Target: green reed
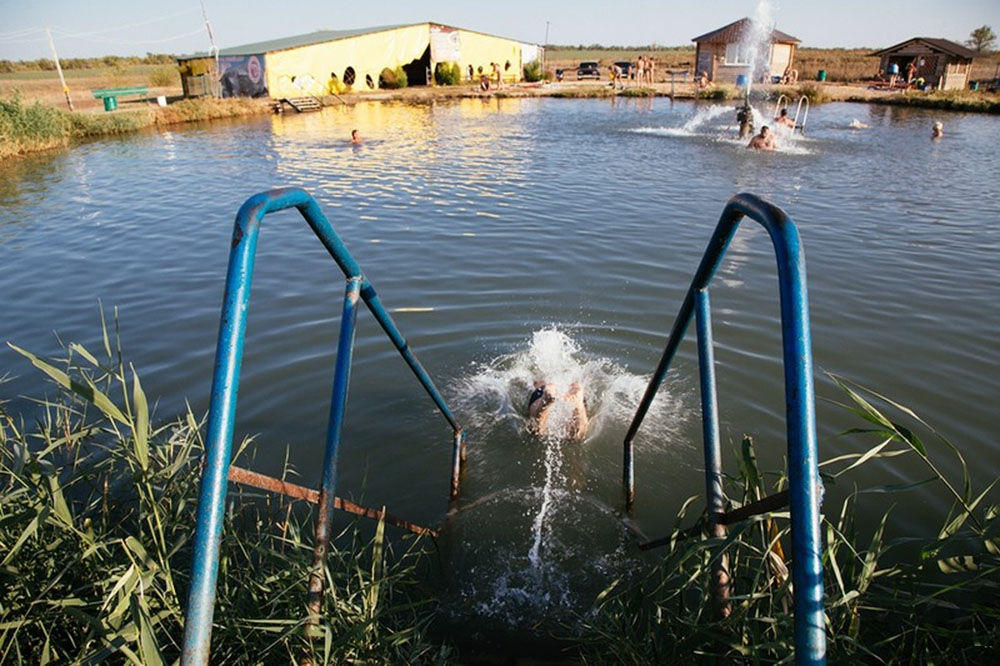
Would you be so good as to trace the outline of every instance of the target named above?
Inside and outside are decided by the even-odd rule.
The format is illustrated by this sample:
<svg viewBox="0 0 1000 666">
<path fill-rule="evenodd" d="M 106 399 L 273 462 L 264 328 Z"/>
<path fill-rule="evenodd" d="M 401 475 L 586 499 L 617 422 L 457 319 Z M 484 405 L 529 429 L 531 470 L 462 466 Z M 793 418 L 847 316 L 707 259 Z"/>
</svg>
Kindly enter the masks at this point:
<svg viewBox="0 0 1000 666">
<path fill-rule="evenodd" d="M 64 145 L 68 142 L 68 133 L 63 114 L 58 110 L 44 106 L 38 102 L 29 105 L 21 101 L 20 96 L 16 95 L 9 99 L 0 99 L 0 160 L 30 150 L 41 150 Z"/>
<path fill-rule="evenodd" d="M 203 424 L 190 412 L 159 426 L 135 369 L 125 361 L 118 332 L 102 323 L 99 353 L 71 343 L 60 361 L 45 360 L 17 346 L 10 346 L 56 384 L 56 395 L 36 400 L 34 421 L 28 426 L 0 403 L 0 663 L 176 663 L 179 659 L 199 482 Z M 854 490 L 838 506 L 824 505 L 822 523 L 828 647 L 831 663 L 989 663 L 1000 640 L 1000 524 L 995 503 L 996 482 L 975 490 L 962 451 L 902 404 L 834 376 L 860 425 L 844 435 L 870 443 L 821 464 L 825 485 L 849 487 L 851 472 L 864 465 L 892 464 L 902 456 L 915 458 L 928 473 L 915 482 Z M 327 567 L 325 610 L 318 628 L 308 627 L 305 601 L 312 556 L 313 511 L 300 503 L 237 487 L 227 502 L 212 645 L 212 663 L 290 663 L 309 658 L 314 663 L 462 663 L 458 654 L 428 637 L 435 606 L 424 569 L 434 563 L 422 539 L 389 539 L 381 522 L 372 528 L 340 520 Z M 660 562 L 636 578 L 622 579 L 603 592 L 566 644 L 574 664 L 653 664 L 716 660 L 741 663 L 788 662 L 794 654 L 787 511 L 775 511 L 731 525 L 725 538 L 704 536 L 705 518 L 693 512 L 702 501 L 691 497 L 677 512 L 669 544 L 655 552 Z M 891 536 L 891 506 L 866 525 L 871 499 L 905 501 L 907 490 L 933 488 L 941 495 L 939 527 L 932 536 Z M 760 471 L 752 439 L 746 436 L 737 452 L 738 470 L 727 479 L 727 499 L 733 509 L 787 486 L 785 474 Z M 713 613 L 709 574 L 724 557 L 731 578 L 729 616 L 720 620 Z M 947 457 L 960 472 L 956 479 L 942 472 Z M 250 440 L 238 446 L 237 458 L 253 455 Z"/>
<path fill-rule="evenodd" d="M 158 664 L 179 661 L 203 446 L 202 424 L 189 412 L 173 422 L 157 426 L 137 373 L 124 359 L 117 335 L 104 326 L 100 356 L 77 343 L 66 346 L 66 358 L 54 363 L 10 345 L 58 386 L 58 396 L 38 400 L 35 421 L 29 428 L 0 404 L 0 664 L 95 663 L 110 658 L 113 663 Z M 439 663 L 449 654 L 423 639 L 430 618 L 429 595 L 414 581 L 422 546 L 419 540 L 405 540 L 399 553 L 378 524 L 373 538 L 365 538 L 357 524 L 346 520 L 330 551 L 324 614 L 319 627 L 307 636 L 305 601 L 312 556 L 310 510 L 278 498 L 237 490 L 227 504 L 212 648 L 212 663 L 286 663 L 308 657 L 315 663 Z M 237 455 L 247 455 L 245 441 Z"/>
<path fill-rule="evenodd" d="M 824 506 L 822 521 L 828 653 L 831 663 L 991 663 L 1000 643 L 1000 609 L 995 602 L 1000 580 L 1000 525 L 994 500 L 997 480 L 975 491 L 961 450 L 907 408 L 883 395 L 833 377 L 848 399 L 842 406 L 857 415 L 864 424 L 846 435 L 875 441 L 865 452 L 843 455 L 820 464 L 826 485 L 846 482 L 846 475 L 859 466 L 902 456 L 916 457 L 929 473 L 918 482 L 854 490 L 838 507 Z M 706 538 L 706 517 L 698 517 L 694 529 L 681 529 L 696 498 L 691 498 L 679 511 L 669 545 L 659 551 L 663 561 L 645 579 L 614 584 L 599 597 L 581 653 L 585 664 L 636 664 L 683 663 L 692 659 L 742 663 L 788 662 L 794 654 L 791 608 L 794 594 L 789 578 L 788 511 L 775 511 L 733 525 L 725 538 Z M 891 506 L 871 528 L 858 528 L 859 505 L 867 494 L 905 501 L 905 492 L 917 487 L 934 488 L 941 496 L 940 528 L 934 536 L 888 537 Z M 738 453 L 739 474 L 728 479 L 729 504 L 733 509 L 788 486 L 785 474 L 764 475 L 758 469 L 752 440 L 746 436 Z M 726 620 L 713 617 L 709 584 L 713 562 L 727 556 L 731 583 L 731 614 Z M 960 481 L 943 474 L 940 460 L 952 456 L 961 470 Z"/>
</svg>

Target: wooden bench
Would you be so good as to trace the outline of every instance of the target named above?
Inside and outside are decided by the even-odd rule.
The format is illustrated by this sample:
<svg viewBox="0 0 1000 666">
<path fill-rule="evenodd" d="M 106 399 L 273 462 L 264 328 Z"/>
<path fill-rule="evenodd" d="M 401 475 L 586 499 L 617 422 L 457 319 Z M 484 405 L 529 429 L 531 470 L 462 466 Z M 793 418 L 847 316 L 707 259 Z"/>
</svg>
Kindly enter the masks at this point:
<svg viewBox="0 0 1000 666">
<path fill-rule="evenodd" d="M 132 95 L 144 97 L 148 95 L 148 88 L 145 86 L 136 86 L 132 87 L 126 87 L 97 89 L 91 90 L 92 94 L 95 99 L 103 99 L 105 111 L 114 111 L 117 107 L 117 98 L 121 96 L 128 96 Z"/>
</svg>

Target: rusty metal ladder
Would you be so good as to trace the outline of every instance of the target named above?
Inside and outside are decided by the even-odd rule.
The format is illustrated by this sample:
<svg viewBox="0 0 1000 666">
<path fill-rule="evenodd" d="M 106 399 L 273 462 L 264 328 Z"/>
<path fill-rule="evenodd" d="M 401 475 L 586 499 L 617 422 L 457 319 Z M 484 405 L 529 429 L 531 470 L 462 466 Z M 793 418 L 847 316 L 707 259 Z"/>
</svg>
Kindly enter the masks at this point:
<svg viewBox="0 0 1000 666">
<path fill-rule="evenodd" d="M 439 392 L 387 312 L 375 290 L 335 232 L 314 198 L 299 188 L 281 188 L 257 194 L 246 201 L 237 213 L 231 247 L 213 378 L 204 465 L 198 506 L 190 591 L 186 610 L 182 662 L 185 666 L 208 664 L 227 484 L 230 480 L 313 502 L 319 505 L 313 563 L 309 582 L 308 607 L 311 623 L 319 621 L 325 576 L 325 566 L 335 508 L 388 522 L 417 533 L 435 533 L 380 510 L 370 509 L 336 497 L 337 459 L 346 407 L 359 299 L 363 301 L 452 428 L 451 498 L 458 496 L 461 469 L 465 456 L 465 436 Z M 317 491 L 230 465 L 233 431 L 256 246 L 261 222 L 268 213 L 296 207 L 346 276 L 346 291 L 340 327 L 321 489 Z"/>
</svg>

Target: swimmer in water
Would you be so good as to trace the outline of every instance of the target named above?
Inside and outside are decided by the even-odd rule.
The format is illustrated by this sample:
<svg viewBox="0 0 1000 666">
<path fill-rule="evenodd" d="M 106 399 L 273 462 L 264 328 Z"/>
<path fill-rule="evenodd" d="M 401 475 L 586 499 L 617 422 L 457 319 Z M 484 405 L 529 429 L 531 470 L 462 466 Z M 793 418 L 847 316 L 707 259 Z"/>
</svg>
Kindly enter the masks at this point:
<svg viewBox="0 0 1000 666">
<path fill-rule="evenodd" d="M 766 125 L 761 127 L 760 133 L 753 137 L 746 148 L 769 151 L 773 151 L 777 149 L 777 144 L 773 134 L 770 132 L 770 128 Z"/>
<path fill-rule="evenodd" d="M 791 128 L 795 129 L 795 123 L 793 119 L 788 116 L 787 108 L 781 108 L 779 116 L 775 120 L 775 122 L 781 125 Z"/>
<path fill-rule="evenodd" d="M 350 140 L 352 144 L 359 144 L 363 142 L 357 129 L 353 129 L 351 133 L 351 140 Z"/>
<path fill-rule="evenodd" d="M 530 422 L 529 427 L 532 433 L 539 437 L 547 437 L 554 436 L 567 441 L 576 442 L 582 441 L 586 436 L 589 424 L 582 387 L 578 382 L 573 382 L 565 394 L 560 395 L 556 386 L 537 379 L 534 383 L 534 390 L 529 398 L 528 409 Z M 555 433 L 550 430 L 550 421 L 551 411 L 558 403 L 564 403 L 572 410 L 566 423 L 551 424 L 558 429 Z"/>
<path fill-rule="evenodd" d="M 934 140 L 939 140 L 943 135 L 943 125 L 940 121 L 936 121 L 932 128 L 932 133 L 931 138 Z"/>
</svg>

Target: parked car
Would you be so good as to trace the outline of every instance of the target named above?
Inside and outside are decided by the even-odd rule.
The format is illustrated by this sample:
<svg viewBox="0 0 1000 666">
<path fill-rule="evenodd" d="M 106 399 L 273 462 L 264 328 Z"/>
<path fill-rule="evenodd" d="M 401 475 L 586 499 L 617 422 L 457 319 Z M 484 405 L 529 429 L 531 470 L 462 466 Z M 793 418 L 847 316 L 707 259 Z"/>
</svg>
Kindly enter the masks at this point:
<svg viewBox="0 0 1000 666">
<path fill-rule="evenodd" d="M 600 79 L 601 75 L 599 63 L 596 61 L 581 61 L 577 69 L 577 79 L 590 78 Z"/>
<path fill-rule="evenodd" d="M 629 61 L 616 61 L 614 64 L 620 67 L 622 71 L 622 75 L 624 79 L 630 79 L 631 72 L 633 64 Z"/>
</svg>

